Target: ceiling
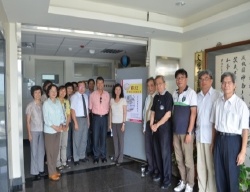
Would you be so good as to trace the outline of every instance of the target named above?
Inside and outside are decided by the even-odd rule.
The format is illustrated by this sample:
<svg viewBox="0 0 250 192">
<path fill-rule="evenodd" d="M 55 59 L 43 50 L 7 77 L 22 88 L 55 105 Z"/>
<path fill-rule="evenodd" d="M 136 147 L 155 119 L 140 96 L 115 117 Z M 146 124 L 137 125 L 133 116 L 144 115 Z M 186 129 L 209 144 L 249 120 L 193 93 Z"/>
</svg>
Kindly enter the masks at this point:
<svg viewBox="0 0 250 192">
<path fill-rule="evenodd" d="M 152 38 L 169 41 L 180 42 L 184 42 L 216 32 L 244 24 L 249 23 L 250 13 L 250 0 L 204 0 L 200 1 L 194 0 L 185 0 L 185 6 L 175 6 L 179 0 L 136 0 L 138 1 L 130 0 L 72 0 L 68 1 L 56 0 L 24 0 L 20 1 L 10 0 L 0 0 L 0 6 L 2 5 L 6 13 L 9 22 L 19 22 L 28 26 L 41 26 L 52 27 L 75 30 L 81 30 L 123 35 L 143 38 L 147 39 Z M 33 49 L 23 48 L 23 54 L 54 55 L 62 56 L 85 57 L 116 59 L 120 57 L 125 52 L 118 54 L 103 54 L 99 52 L 105 48 L 124 50 L 134 58 L 139 61 L 145 60 L 146 50 L 145 43 L 140 43 L 122 38 L 117 38 L 99 37 L 83 35 L 72 35 L 59 32 L 53 33 L 51 31 L 43 32 L 37 30 L 22 30 L 22 41 L 35 43 Z M 89 48 L 96 51 L 94 55 L 89 54 Z M 84 48 L 79 47 L 84 44 Z M 72 51 L 68 50 L 72 47 Z"/>
</svg>

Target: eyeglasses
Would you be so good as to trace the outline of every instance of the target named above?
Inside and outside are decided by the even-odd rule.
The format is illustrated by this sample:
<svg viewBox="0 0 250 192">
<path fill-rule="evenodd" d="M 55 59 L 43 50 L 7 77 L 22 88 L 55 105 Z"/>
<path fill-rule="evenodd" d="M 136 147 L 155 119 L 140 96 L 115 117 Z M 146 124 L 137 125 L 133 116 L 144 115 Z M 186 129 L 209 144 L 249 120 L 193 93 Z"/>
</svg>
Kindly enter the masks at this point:
<svg viewBox="0 0 250 192">
<path fill-rule="evenodd" d="M 100 105 L 102 102 L 102 97 L 100 97 Z"/>
<path fill-rule="evenodd" d="M 186 76 L 178 76 L 180 77 L 176 77 L 176 79 L 177 81 L 186 79 Z"/>
<path fill-rule="evenodd" d="M 200 78 L 199 81 L 201 82 L 205 81 L 205 82 L 210 80 L 212 78 L 207 77 L 205 78 Z"/>
</svg>

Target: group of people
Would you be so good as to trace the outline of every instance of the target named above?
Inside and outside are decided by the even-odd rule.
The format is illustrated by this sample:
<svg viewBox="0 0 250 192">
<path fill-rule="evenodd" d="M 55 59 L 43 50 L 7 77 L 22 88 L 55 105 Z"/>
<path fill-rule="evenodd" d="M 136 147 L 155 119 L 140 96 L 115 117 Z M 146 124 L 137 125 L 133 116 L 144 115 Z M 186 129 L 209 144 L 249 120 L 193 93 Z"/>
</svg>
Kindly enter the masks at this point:
<svg viewBox="0 0 250 192">
<path fill-rule="evenodd" d="M 172 95 L 167 91 L 164 77 L 160 75 L 146 80 L 148 93 L 143 110 L 143 131 L 145 138 L 146 155 L 148 166 L 146 174 L 152 175 L 155 182 L 161 181 L 161 189 L 167 189 L 171 186 L 172 168 L 172 150 L 174 152 L 181 179 L 174 189 L 177 192 L 181 191 L 192 192 L 195 181 L 195 171 L 193 153 L 195 146 L 197 150 L 197 167 L 199 191 L 210 192 L 237 192 L 239 188 L 238 178 L 239 174 L 239 165 L 244 164 L 245 158 L 249 125 L 249 110 L 244 101 L 235 94 L 236 78 L 232 72 L 226 72 L 221 75 L 221 93 L 212 87 L 213 75 L 209 70 L 200 71 L 198 77 L 201 90 L 198 94 L 187 85 L 188 75 L 185 69 L 178 69 L 175 74 L 177 89 Z M 87 154 L 93 154 L 93 164 L 98 164 L 100 158 L 102 163 L 106 163 L 106 145 L 107 127 L 112 130 L 115 152 L 114 161 L 118 167 L 123 161 L 124 136 L 127 111 L 127 105 L 122 86 L 118 83 L 113 87 L 111 97 L 108 92 L 104 90 L 104 80 L 101 76 L 95 80 L 89 78 L 87 91 L 84 80 L 77 83 L 67 83 L 63 86 L 58 87 L 50 81 L 45 81 L 42 88 L 36 85 L 31 88 L 31 94 L 34 100 L 28 104 L 26 109 L 28 136 L 31 148 L 31 173 L 37 179 L 44 175 L 44 156 L 46 151 L 49 179 L 56 181 L 60 179 L 60 170 L 71 167 L 66 163 L 73 158 L 75 167 L 81 162 L 88 162 Z M 196 138 L 196 146 L 193 145 Z"/>
<path fill-rule="evenodd" d="M 213 79 L 212 73 L 208 70 L 200 71 L 198 77 L 201 90 L 198 94 L 187 85 L 188 75 L 185 69 L 178 69 L 175 73 L 176 84 L 178 88 L 172 95 L 166 89 L 166 84 L 163 76 L 159 75 L 154 78 L 147 79 L 147 85 L 148 95 L 145 101 L 143 112 L 144 123 L 143 130 L 145 137 L 146 156 L 148 164 L 148 168 L 145 174 L 152 175 L 154 181 L 161 181 L 161 189 L 167 189 L 171 186 L 172 166 L 172 150 L 174 150 L 175 157 L 179 171 L 181 179 L 173 191 L 180 192 L 178 191 L 192 192 L 195 181 L 195 172 L 193 152 L 195 146 L 197 149 L 197 175 L 199 191 L 204 192 L 235 192 L 239 191 L 239 165 L 243 164 L 245 160 L 249 126 L 249 111 L 247 106 L 244 101 L 235 94 L 236 82 L 236 77 L 234 73 L 226 72 L 221 75 L 221 93 L 212 87 Z M 196 145 L 193 144 L 196 138 Z"/>
<path fill-rule="evenodd" d="M 104 79 L 98 76 L 95 82 L 92 78 L 88 80 L 88 90 L 86 90 L 86 86 L 84 81 L 69 83 L 58 87 L 50 81 L 45 81 L 42 88 L 36 85 L 31 87 L 31 94 L 34 100 L 28 104 L 26 109 L 26 113 L 28 136 L 30 142 L 31 154 L 31 166 L 30 173 L 38 179 L 45 175 L 44 168 L 44 157 L 46 151 L 46 160 L 48 167 L 48 174 L 50 179 L 54 181 L 59 180 L 61 175 L 60 170 L 70 168 L 68 162 L 73 159 L 75 167 L 82 162 L 88 162 L 87 154 L 93 154 L 93 163 L 97 164 L 101 158 L 102 163 L 106 163 L 106 145 L 107 127 L 113 130 L 113 136 L 115 153 L 113 161 L 119 166 L 123 161 L 124 135 L 127 110 L 127 104 L 124 98 L 123 90 L 121 85 L 117 84 L 113 87 L 111 100 L 109 93 L 104 90 Z M 96 91 L 94 89 L 96 83 Z"/>
</svg>

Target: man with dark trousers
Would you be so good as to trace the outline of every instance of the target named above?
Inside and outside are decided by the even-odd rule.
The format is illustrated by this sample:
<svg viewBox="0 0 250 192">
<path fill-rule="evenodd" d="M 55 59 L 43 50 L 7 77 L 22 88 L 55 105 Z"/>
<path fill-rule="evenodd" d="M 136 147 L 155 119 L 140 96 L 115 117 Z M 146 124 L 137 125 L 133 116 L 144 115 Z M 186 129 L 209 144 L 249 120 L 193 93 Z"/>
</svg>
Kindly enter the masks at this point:
<svg viewBox="0 0 250 192">
<path fill-rule="evenodd" d="M 161 189 L 167 189 L 171 186 L 172 170 L 172 165 L 171 161 L 172 161 L 171 155 L 172 141 L 172 136 L 171 123 L 170 119 L 173 106 L 173 99 L 171 95 L 165 88 L 165 81 L 163 75 L 158 75 L 155 79 L 156 86 L 158 93 L 154 98 L 152 107 L 151 109 L 150 126 L 153 132 L 153 140 L 154 150 L 156 158 L 157 168 L 158 166 L 159 173 L 158 177 L 154 177 L 154 181 L 162 181 Z"/>
<path fill-rule="evenodd" d="M 247 144 L 249 128 L 249 111 L 247 106 L 245 102 L 235 94 L 235 90 L 236 86 L 235 82 L 236 78 L 234 73 L 228 72 L 224 72 L 221 77 L 221 87 L 223 92 L 223 96 L 219 97 L 214 103 L 210 119 L 214 126 L 213 129 L 213 137 L 212 147 L 214 158 L 215 178 L 216 182 L 217 192 L 239 192 L 239 180 L 240 166 L 245 162 Z"/>
<path fill-rule="evenodd" d="M 89 109 L 91 110 L 92 114 L 93 135 L 93 147 L 94 159 L 93 163 L 96 164 L 99 162 L 99 156 L 104 164 L 107 162 L 106 155 L 106 141 L 108 122 L 108 115 L 110 104 L 109 106 L 110 101 L 110 97 L 108 92 L 104 90 L 104 81 L 103 77 L 97 77 L 96 82 L 96 84 L 97 90 L 93 92 L 90 94 L 89 103 Z"/>
<path fill-rule="evenodd" d="M 156 162 L 153 147 L 153 136 L 152 131 L 150 127 L 150 120 L 151 108 L 153 103 L 153 99 L 156 94 L 156 92 L 155 81 L 153 77 L 149 77 L 146 82 L 147 86 L 148 95 L 145 101 L 145 103 L 143 111 L 143 132 L 145 135 L 145 148 L 146 156 L 148 167 L 145 173 L 147 174 L 145 175 L 153 175 L 157 170 Z"/>
</svg>

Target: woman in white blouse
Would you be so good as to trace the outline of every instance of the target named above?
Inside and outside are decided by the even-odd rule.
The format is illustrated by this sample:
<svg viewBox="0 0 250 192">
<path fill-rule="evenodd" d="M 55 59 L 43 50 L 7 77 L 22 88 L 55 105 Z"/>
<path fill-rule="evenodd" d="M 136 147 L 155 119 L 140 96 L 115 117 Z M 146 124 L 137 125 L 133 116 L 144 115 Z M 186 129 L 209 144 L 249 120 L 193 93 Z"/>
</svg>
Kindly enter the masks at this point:
<svg viewBox="0 0 250 192">
<path fill-rule="evenodd" d="M 125 125 L 127 110 L 127 103 L 125 97 L 124 99 L 124 95 L 122 87 L 120 84 L 116 84 L 113 88 L 112 93 L 112 97 L 110 103 L 110 111 L 109 115 L 110 119 L 110 124 L 109 128 L 112 129 L 115 153 L 114 160 L 115 161 L 117 166 L 119 166 L 123 161 L 124 138 Z"/>
</svg>

